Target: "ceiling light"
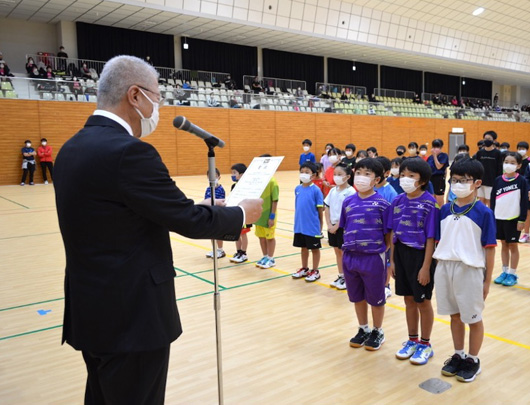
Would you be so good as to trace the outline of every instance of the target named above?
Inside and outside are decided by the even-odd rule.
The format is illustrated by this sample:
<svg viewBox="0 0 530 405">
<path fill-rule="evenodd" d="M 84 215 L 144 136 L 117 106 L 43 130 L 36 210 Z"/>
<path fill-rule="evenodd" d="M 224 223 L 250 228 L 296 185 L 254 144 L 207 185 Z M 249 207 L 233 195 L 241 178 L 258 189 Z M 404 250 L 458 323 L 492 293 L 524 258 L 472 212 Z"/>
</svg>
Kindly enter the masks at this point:
<svg viewBox="0 0 530 405">
<path fill-rule="evenodd" d="M 356 65 L 354 60 L 352 67 L 352 70 L 355 71 L 356 71 Z"/>
<path fill-rule="evenodd" d="M 465 79 L 462 80 L 462 85 L 465 85 L 466 83 Z"/>
<path fill-rule="evenodd" d="M 480 7 L 475 10 L 474 10 L 472 14 L 475 16 L 477 16 L 484 12 L 486 10 L 482 7 Z"/>
<path fill-rule="evenodd" d="M 188 48 L 189 50 L 189 45 L 187 43 L 187 37 L 185 37 L 185 41 L 183 45 L 183 49 L 187 50 Z"/>
</svg>

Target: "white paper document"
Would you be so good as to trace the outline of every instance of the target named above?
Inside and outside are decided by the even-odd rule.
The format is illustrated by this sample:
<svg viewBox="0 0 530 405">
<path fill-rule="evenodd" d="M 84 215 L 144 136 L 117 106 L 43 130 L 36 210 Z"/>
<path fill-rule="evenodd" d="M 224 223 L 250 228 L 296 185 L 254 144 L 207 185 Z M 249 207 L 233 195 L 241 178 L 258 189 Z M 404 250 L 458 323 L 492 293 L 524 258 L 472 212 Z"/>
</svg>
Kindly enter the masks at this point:
<svg viewBox="0 0 530 405">
<path fill-rule="evenodd" d="M 226 200 L 227 206 L 235 206 L 239 204 L 239 202 L 245 199 L 253 199 L 260 198 L 267 185 L 283 160 L 285 156 L 276 156 L 272 157 L 256 157 L 253 160 Z"/>
</svg>

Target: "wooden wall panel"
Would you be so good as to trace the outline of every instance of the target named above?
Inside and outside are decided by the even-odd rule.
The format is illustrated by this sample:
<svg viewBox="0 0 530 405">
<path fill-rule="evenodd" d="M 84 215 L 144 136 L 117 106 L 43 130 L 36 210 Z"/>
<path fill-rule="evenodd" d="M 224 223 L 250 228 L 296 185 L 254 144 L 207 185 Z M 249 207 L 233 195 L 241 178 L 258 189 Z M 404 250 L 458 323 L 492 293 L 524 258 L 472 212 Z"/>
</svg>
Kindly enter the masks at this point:
<svg viewBox="0 0 530 405">
<path fill-rule="evenodd" d="M 313 146 L 312 150 L 315 155 L 319 157 L 319 150 L 315 149 L 316 131 L 316 114 L 291 112 L 275 112 L 276 134 L 276 154 L 279 156 L 285 156 L 281 166 L 282 170 L 297 170 L 299 167 L 299 158 L 302 151 L 302 141 L 307 138 L 313 142 Z"/>
<path fill-rule="evenodd" d="M 207 167 L 207 149 L 203 141 L 191 134 L 177 130 L 171 125 L 175 116 L 184 115 L 192 122 L 224 140 L 227 144 L 225 148 L 216 150 L 218 168 L 224 174 L 229 173 L 231 165 L 238 162 L 249 163 L 252 157 L 265 153 L 286 156 L 280 170 L 297 170 L 302 140 L 309 137 L 313 142 L 313 152 L 319 158 L 326 143 L 331 142 L 342 148 L 351 141 L 361 150 L 374 145 L 381 154 L 391 158 L 395 156 L 395 147 L 400 144 L 406 145 L 411 141 L 431 144 L 433 139 L 440 138 L 447 144 L 449 134 L 454 126 L 464 128 L 472 154 L 476 152 L 476 144 L 486 130 L 495 130 L 499 136 L 499 141 L 508 141 L 514 150 L 517 142 L 530 139 L 530 124 L 497 122 L 410 118 L 286 112 L 165 106 L 160 110 L 161 118 L 155 134 L 143 139 L 156 147 L 172 176 L 205 174 Z M 96 107 L 91 103 L 59 102 L 24 100 L 0 100 L 3 136 L 0 140 L 5 162 L 0 171 L 0 185 L 19 184 L 21 175 L 21 150 L 25 139 L 30 139 L 37 148 L 41 138 L 46 137 L 53 148 L 55 157 L 63 143 L 78 131 Z M 43 181 L 39 166 L 35 178 L 36 182 Z"/>
</svg>

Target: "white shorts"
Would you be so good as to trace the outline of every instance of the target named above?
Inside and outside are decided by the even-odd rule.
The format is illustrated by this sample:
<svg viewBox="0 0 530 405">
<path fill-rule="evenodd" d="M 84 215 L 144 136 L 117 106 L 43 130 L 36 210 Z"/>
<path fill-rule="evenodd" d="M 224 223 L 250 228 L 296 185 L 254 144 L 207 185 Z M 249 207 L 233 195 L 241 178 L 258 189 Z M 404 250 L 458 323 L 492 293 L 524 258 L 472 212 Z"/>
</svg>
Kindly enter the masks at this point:
<svg viewBox="0 0 530 405">
<path fill-rule="evenodd" d="M 491 196 L 492 187 L 491 186 L 487 186 L 481 185 L 479 189 L 478 187 L 477 193 L 477 197 L 482 198 L 489 200 L 490 200 Z"/>
<path fill-rule="evenodd" d="M 438 315 L 453 315 L 459 313 L 462 321 L 467 324 L 472 324 L 482 320 L 482 314 L 484 307 L 483 290 L 485 273 L 485 269 L 468 266 L 462 262 L 458 261 L 438 261 L 434 276 L 434 282 L 436 294 L 437 308 Z"/>
</svg>

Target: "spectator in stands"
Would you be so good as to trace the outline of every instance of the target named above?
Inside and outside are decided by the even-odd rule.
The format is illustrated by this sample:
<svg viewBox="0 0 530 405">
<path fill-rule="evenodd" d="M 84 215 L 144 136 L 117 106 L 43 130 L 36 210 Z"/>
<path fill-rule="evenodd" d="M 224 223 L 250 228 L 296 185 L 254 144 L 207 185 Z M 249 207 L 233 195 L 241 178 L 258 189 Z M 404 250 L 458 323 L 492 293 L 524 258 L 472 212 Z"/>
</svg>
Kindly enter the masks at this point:
<svg viewBox="0 0 530 405">
<path fill-rule="evenodd" d="M 68 54 L 65 51 L 65 50 L 64 46 L 60 46 L 59 49 L 59 51 L 57 55 L 58 58 L 63 58 L 67 59 L 68 58 Z"/>
<path fill-rule="evenodd" d="M 3 57 L 3 54 L 0 50 L 0 62 L 4 62 L 5 63 L 6 62 Z"/>
<path fill-rule="evenodd" d="M 251 90 L 256 94 L 257 94 L 263 91 L 263 88 L 259 79 L 257 75 L 253 80 L 251 87 Z"/>
<path fill-rule="evenodd" d="M 369 97 L 369 102 L 375 102 L 377 101 L 374 93 L 372 93 Z"/>
<path fill-rule="evenodd" d="M 28 57 L 27 62 L 25 66 L 27 73 L 30 77 L 36 67 L 36 65 L 32 57 Z M 38 72 L 38 69 L 37 70 Z"/>
<path fill-rule="evenodd" d="M 44 72 L 42 72 L 38 69 L 36 65 L 34 65 L 32 70 L 29 76 L 34 79 L 40 79 L 44 78 Z"/>
<path fill-rule="evenodd" d="M 441 105 L 442 103 L 441 93 L 437 93 L 439 94 L 435 94 L 432 99 L 432 103 L 436 105 Z"/>
<path fill-rule="evenodd" d="M 189 95 L 189 91 L 185 91 L 178 83 L 173 91 L 174 103 L 174 104 L 179 105 L 190 105 L 190 102 L 188 101 Z"/>
<path fill-rule="evenodd" d="M 518 111 L 520 111 L 519 105 L 520 104 L 516 103 L 513 108 L 513 110 Z"/>
<path fill-rule="evenodd" d="M 62 71 L 66 71 L 66 67 L 67 63 L 66 59 L 68 58 L 68 54 L 65 52 L 65 48 L 62 46 L 60 46 L 58 54 L 57 53 L 57 58 L 59 58 L 57 62 L 57 69 Z"/>
<path fill-rule="evenodd" d="M 441 100 L 441 104 L 444 105 L 449 105 L 449 103 L 448 99 L 446 95 L 442 95 Z"/>
<path fill-rule="evenodd" d="M 376 148 L 372 146 L 368 148 L 367 147 L 366 153 L 367 151 L 367 156 L 370 158 L 374 158 L 378 157 L 378 153 Z"/>
<path fill-rule="evenodd" d="M 416 92 L 413 99 L 413 101 L 414 103 L 421 104 L 422 102 L 421 98 Z"/>
<path fill-rule="evenodd" d="M 48 184 L 47 175 L 47 170 L 49 171 L 50 177 L 53 181 L 53 167 L 52 150 L 51 146 L 49 146 L 46 138 L 41 138 L 41 146 L 38 147 L 37 152 L 39 157 L 44 183 L 46 185 Z"/>
<path fill-rule="evenodd" d="M 13 73 L 12 75 L 9 68 L 7 64 L 6 64 L 2 61 L 0 61 L 0 77 L 2 77 L 2 81 L 7 81 L 11 82 L 11 80 L 6 78 L 10 77 L 14 77 Z"/>
<path fill-rule="evenodd" d="M 344 101 L 347 100 L 348 100 L 348 94 L 346 93 L 346 89 L 343 88 L 341 92 L 341 95 L 340 100 Z"/>
<path fill-rule="evenodd" d="M 145 59 L 146 63 L 147 63 L 152 66 L 153 66 L 153 63 L 149 55 L 148 56 L 147 55 Z"/>
<path fill-rule="evenodd" d="M 81 74 L 83 78 L 85 78 L 92 79 L 92 75 L 89 68 L 88 68 L 86 63 L 84 61 L 81 68 Z"/>
<path fill-rule="evenodd" d="M 371 115 L 376 115 L 376 113 L 373 105 L 370 105 L 368 110 L 368 114 Z"/>
<path fill-rule="evenodd" d="M 81 84 L 80 83 L 78 79 L 74 75 L 73 80 L 71 85 L 71 89 L 72 93 L 76 96 L 76 100 L 78 95 L 83 93 Z"/>
<path fill-rule="evenodd" d="M 495 92 L 495 95 L 493 99 L 493 105 L 494 107 L 497 106 L 499 97 L 497 92 L 496 94 Z"/>
<path fill-rule="evenodd" d="M 188 81 L 184 81 L 182 88 L 185 90 L 190 90 L 191 88 L 190 82 Z"/>
<path fill-rule="evenodd" d="M 219 102 L 215 96 L 213 92 L 211 92 L 207 100 L 207 105 L 210 107 L 219 107 L 221 106 Z"/>
<path fill-rule="evenodd" d="M 45 78 L 50 79 L 56 78 L 52 70 L 52 67 L 48 65 L 46 69 Z"/>
<path fill-rule="evenodd" d="M 22 165 L 23 173 L 21 181 L 21 186 L 24 186 L 28 172 L 29 172 L 29 177 L 30 185 L 34 185 L 35 160 L 36 153 L 32 145 L 30 140 L 25 140 L 25 147 L 22 148 L 21 151 L 23 159 Z"/>
<path fill-rule="evenodd" d="M 231 75 L 228 75 L 224 82 L 225 88 L 229 90 L 233 90 L 236 88 L 236 84 L 234 80 L 231 77 Z"/>
<path fill-rule="evenodd" d="M 241 104 L 238 102 L 235 96 L 232 96 L 230 99 L 229 104 L 230 108 L 242 108 Z"/>
<path fill-rule="evenodd" d="M 303 100 L 304 96 L 303 90 L 300 88 L 302 87 L 298 87 L 295 93 L 296 97 L 300 100 Z"/>
<path fill-rule="evenodd" d="M 456 96 L 453 96 L 451 100 L 451 105 L 457 107 L 458 105 L 458 100 Z"/>
</svg>

